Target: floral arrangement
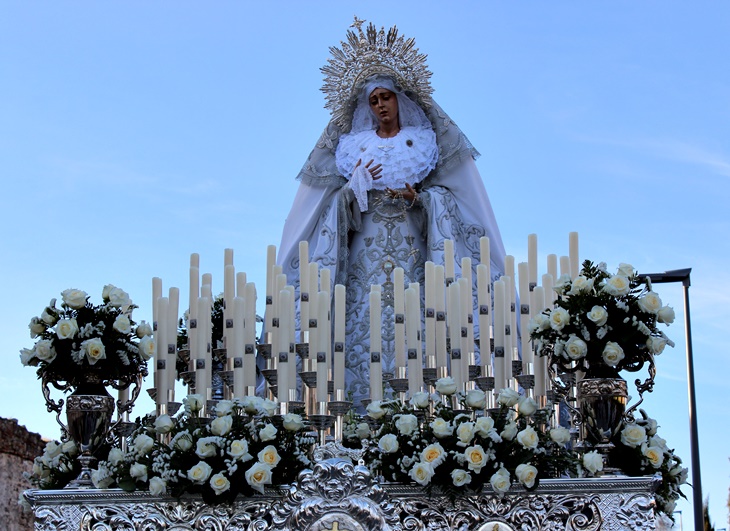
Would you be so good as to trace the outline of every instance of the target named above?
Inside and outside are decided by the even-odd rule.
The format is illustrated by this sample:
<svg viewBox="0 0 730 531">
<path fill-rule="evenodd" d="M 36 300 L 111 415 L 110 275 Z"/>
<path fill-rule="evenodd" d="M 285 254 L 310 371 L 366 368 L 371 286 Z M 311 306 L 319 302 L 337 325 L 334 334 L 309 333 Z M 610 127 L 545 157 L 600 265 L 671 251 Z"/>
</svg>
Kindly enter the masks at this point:
<svg viewBox="0 0 730 531">
<path fill-rule="evenodd" d="M 667 345 L 674 346 L 673 342 L 656 327 L 658 323 L 671 324 L 675 319 L 674 309 L 663 304 L 658 294 L 652 290 L 650 278 L 641 279 L 630 264 L 620 264 L 616 274 L 609 274 L 604 263 L 595 265 L 590 261 L 585 261 L 579 276 L 572 280 L 568 275 L 560 276 L 554 288 L 558 294 L 555 307 L 544 311 L 532 319 L 530 329 L 538 354 L 551 356 L 551 364 L 557 364 L 563 372 L 583 371 L 594 377 L 617 377 L 620 370 L 639 371 L 646 362 L 662 352 Z"/>
<path fill-rule="evenodd" d="M 238 494 L 251 495 L 256 492 L 263 493 L 265 485 L 280 485 L 293 482 L 301 470 L 311 465 L 310 456 L 315 440 L 309 433 L 301 416 L 295 413 L 276 417 L 277 403 L 256 397 L 219 401 L 215 408 L 216 417 L 210 421 L 198 416 L 203 404 L 201 395 L 190 394 L 184 400 L 184 413 L 178 418 L 162 415 L 153 420 L 141 422 L 126 453 L 118 448 L 112 448 L 106 461 L 102 461 L 91 475 L 96 488 L 108 488 L 115 485 L 127 491 L 145 489 L 154 494 L 170 493 L 177 498 L 185 493 L 200 493 L 206 503 L 215 504 L 232 501 Z"/>
<path fill-rule="evenodd" d="M 486 392 L 478 390 L 456 395 L 456 386 L 452 378 L 442 378 L 436 382 L 437 393 L 432 417 L 420 423 L 432 398 L 426 393 L 416 393 L 408 405 L 395 402 L 372 402 L 367 409 L 369 418 L 382 423 L 371 435 L 361 425 L 353 431 L 362 433 L 366 442 L 364 458 L 369 467 L 388 481 L 414 482 L 426 487 L 439 486 L 449 491 L 467 488 L 479 490 L 488 482 L 494 491 L 504 494 L 515 480 L 529 490 L 537 488 L 540 478 L 555 477 L 577 471 L 575 459 L 567 446 L 571 439 L 569 430 L 561 427 L 548 428 L 548 410 L 539 410 L 535 401 L 510 389 L 503 389 L 498 396 L 499 408 L 484 416 L 477 416 L 475 411 L 483 411 L 486 404 Z M 452 407 L 453 398 L 464 408 L 458 411 Z"/>
<path fill-rule="evenodd" d="M 39 317 L 33 317 L 29 325 L 31 338 L 38 339 L 32 349 L 22 349 L 20 354 L 21 364 L 39 367 L 37 373 L 39 378 L 48 380 L 65 391 L 86 382 L 90 373 L 96 373 L 101 383 L 110 383 L 119 388 L 126 387 L 140 375 L 147 376 L 146 362 L 153 356 L 155 349 L 151 326 L 144 321 L 137 325 L 132 319 L 132 310 L 136 308 L 125 291 L 110 284 L 103 287 L 102 295 L 103 303 L 99 305 L 90 304 L 88 293 L 75 289 L 68 289 L 62 292 L 61 308 L 56 307 L 56 299 L 52 299 Z"/>
<path fill-rule="evenodd" d="M 72 440 L 63 443 L 56 441 L 47 442 L 42 455 L 35 458 L 31 473 L 24 473 L 25 478 L 29 479 L 34 488 L 43 489 L 60 489 L 64 487 L 71 481 L 78 477 L 82 467 L 76 458 L 79 453 L 78 448 Z"/>
</svg>

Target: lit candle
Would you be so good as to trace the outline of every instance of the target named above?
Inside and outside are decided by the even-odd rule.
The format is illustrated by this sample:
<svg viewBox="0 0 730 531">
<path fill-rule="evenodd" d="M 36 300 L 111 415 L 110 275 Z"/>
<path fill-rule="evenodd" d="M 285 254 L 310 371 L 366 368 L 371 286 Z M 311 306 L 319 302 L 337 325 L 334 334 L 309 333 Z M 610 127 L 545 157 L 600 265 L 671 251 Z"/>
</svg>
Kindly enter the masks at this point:
<svg viewBox="0 0 730 531">
<path fill-rule="evenodd" d="M 408 385 L 409 392 L 411 396 L 419 390 L 421 380 L 419 374 L 419 366 L 421 362 L 421 348 L 418 336 L 418 331 L 420 327 L 419 296 L 418 290 L 410 287 L 405 290 L 406 318 L 406 336 L 408 347 L 407 363 Z"/>
<path fill-rule="evenodd" d="M 572 279 L 576 278 L 579 274 L 580 270 L 579 253 L 579 240 L 577 232 L 569 232 L 569 249 L 570 265 L 571 277 Z"/>
<path fill-rule="evenodd" d="M 334 315 L 335 313 L 334 326 L 335 330 L 334 335 L 335 347 L 333 356 L 334 360 L 333 378 L 334 382 L 335 396 L 339 395 L 338 391 L 344 393 L 345 387 L 345 304 L 346 290 L 344 285 L 339 284 L 335 285 L 334 300 Z"/>
<path fill-rule="evenodd" d="M 455 263 L 454 246 L 454 242 L 447 238 L 444 242 L 444 263 L 445 277 L 446 281 L 453 281 L 455 277 L 454 270 Z"/>
<path fill-rule="evenodd" d="M 382 375 L 381 352 L 381 293 L 373 285 L 369 296 L 370 310 L 370 353 L 371 357 L 370 364 L 370 396 L 371 400 L 376 401 L 382 400 L 383 396 L 382 388 L 383 384 Z"/>
<path fill-rule="evenodd" d="M 395 325 L 394 329 L 395 333 L 395 364 L 396 378 L 404 377 L 403 371 L 405 371 L 406 365 L 405 343 L 406 339 L 405 332 L 405 311 L 404 288 L 404 269 L 400 267 L 396 267 L 393 272 L 394 284 L 394 303 Z"/>
<path fill-rule="evenodd" d="M 490 313 L 491 299 L 488 289 L 489 284 L 488 269 L 486 265 L 482 263 L 477 266 L 477 290 L 478 316 L 480 347 L 480 364 L 482 368 L 481 376 L 486 376 L 485 368 L 491 364 L 490 333 Z"/>
</svg>

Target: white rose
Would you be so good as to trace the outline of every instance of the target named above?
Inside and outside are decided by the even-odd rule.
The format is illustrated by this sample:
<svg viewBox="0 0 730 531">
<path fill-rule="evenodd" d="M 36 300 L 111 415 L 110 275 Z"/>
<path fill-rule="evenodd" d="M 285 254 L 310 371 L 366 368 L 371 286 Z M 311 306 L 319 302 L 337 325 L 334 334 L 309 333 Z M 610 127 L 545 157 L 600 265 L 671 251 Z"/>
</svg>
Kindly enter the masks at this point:
<svg viewBox="0 0 730 531">
<path fill-rule="evenodd" d="M 86 356 L 90 365 L 94 365 L 100 360 L 106 358 L 105 349 L 104 345 L 100 338 L 92 338 L 84 341 L 81 346 L 86 354 Z"/>
<path fill-rule="evenodd" d="M 45 308 L 42 313 L 40 317 L 43 322 L 50 326 L 53 326 L 56 322 L 58 318 L 56 315 L 48 311 L 49 309 L 50 308 Z"/>
<path fill-rule="evenodd" d="M 569 359 L 574 360 L 582 359 L 586 356 L 588 348 L 586 342 L 574 335 L 571 334 L 564 347 L 564 351 L 567 355 Z"/>
<path fill-rule="evenodd" d="M 648 417 L 644 419 L 642 426 L 643 425 L 645 429 L 648 436 L 654 436 L 657 432 L 658 425 L 656 420 Z"/>
<path fill-rule="evenodd" d="M 608 314 L 605 308 L 601 306 L 596 305 L 592 307 L 591 311 L 586 314 L 587 318 L 593 322 L 598 326 L 602 326 L 606 324 L 608 318 Z"/>
<path fill-rule="evenodd" d="M 491 476 L 490 481 L 492 488 L 496 493 L 500 494 L 504 494 L 509 490 L 511 485 L 511 481 L 509 473 L 506 469 L 501 468 Z"/>
<path fill-rule="evenodd" d="M 639 306 L 643 311 L 648 313 L 657 314 L 662 307 L 662 302 L 659 296 L 653 291 L 649 291 L 637 301 Z"/>
<path fill-rule="evenodd" d="M 174 420 L 168 415 L 166 413 L 165 415 L 161 415 L 156 418 L 154 424 L 156 432 L 160 434 L 166 434 L 173 430 L 175 424 Z"/>
<path fill-rule="evenodd" d="M 566 289 L 570 286 L 571 282 L 571 278 L 569 274 L 564 274 L 559 277 L 555 283 L 553 288 L 556 292 L 560 293 L 564 293 Z"/>
<path fill-rule="evenodd" d="M 106 468 L 100 466 L 97 470 L 92 470 L 91 476 L 92 482 L 97 489 L 105 489 L 111 486 L 115 482 Z"/>
<path fill-rule="evenodd" d="M 455 469 L 451 471 L 452 482 L 454 486 L 459 487 L 466 485 L 470 483 L 472 478 L 468 471 L 461 469 Z"/>
<path fill-rule="evenodd" d="M 245 479 L 250 486 L 262 494 L 264 493 L 264 485 L 271 484 L 272 469 L 269 465 L 259 462 L 257 462 L 245 472 Z"/>
<path fill-rule="evenodd" d="M 571 436 L 570 432 L 567 428 L 561 427 L 557 427 L 551 429 L 549 434 L 551 439 L 560 446 L 564 446 L 571 440 Z"/>
<path fill-rule="evenodd" d="M 151 451 L 154 446 L 154 439 L 146 434 L 140 434 L 135 437 L 132 446 L 133 450 L 138 456 L 144 455 Z"/>
<path fill-rule="evenodd" d="M 376 420 L 382 418 L 387 412 L 387 408 L 382 408 L 382 401 L 377 400 L 371 402 L 366 409 L 368 416 Z"/>
<path fill-rule="evenodd" d="M 669 471 L 670 476 L 677 479 L 678 486 L 687 482 L 688 476 L 688 468 L 685 468 L 678 465 Z"/>
<path fill-rule="evenodd" d="M 594 283 L 594 279 L 589 279 L 582 275 L 573 279 L 570 290 L 567 294 L 574 295 L 581 293 L 589 292 L 593 287 Z"/>
<path fill-rule="evenodd" d="M 438 443 L 434 443 L 429 445 L 423 449 L 420 455 L 420 461 L 428 463 L 434 468 L 441 464 L 446 458 L 446 452 L 444 448 Z"/>
<path fill-rule="evenodd" d="M 497 433 L 494 430 L 494 420 L 488 416 L 478 417 L 475 424 L 475 429 L 476 433 L 484 437 L 491 436 L 492 432 Z"/>
<path fill-rule="evenodd" d="M 501 405 L 508 407 L 512 407 L 518 403 L 520 396 L 518 392 L 510 388 L 505 388 L 498 392 L 497 402 Z"/>
<path fill-rule="evenodd" d="M 411 414 L 403 414 L 397 416 L 395 423 L 396 427 L 401 434 L 408 436 L 414 433 L 418 428 L 418 420 L 416 416 Z"/>
<path fill-rule="evenodd" d="M 31 361 L 35 356 L 34 350 L 24 348 L 20 350 L 20 360 L 23 366 L 28 366 Z"/>
<path fill-rule="evenodd" d="M 268 445 L 260 451 L 257 455 L 259 462 L 266 464 L 273 468 L 280 462 L 281 458 L 278 453 L 276 449 L 273 445 Z"/>
<path fill-rule="evenodd" d="M 220 495 L 222 493 L 230 489 L 230 483 L 228 479 L 221 473 L 217 473 L 210 478 L 209 484 L 216 495 Z"/>
<path fill-rule="evenodd" d="M 109 305 L 116 307 L 122 307 L 129 306 L 132 302 L 127 292 L 126 292 L 120 288 L 115 287 L 110 290 L 109 295 Z"/>
<path fill-rule="evenodd" d="M 457 391 L 457 387 L 456 383 L 453 378 L 449 377 L 445 377 L 438 379 L 435 383 L 435 387 L 436 391 L 442 395 L 447 396 L 453 395 Z"/>
<path fill-rule="evenodd" d="M 456 431 L 456 435 L 459 440 L 458 445 L 461 446 L 465 446 L 470 443 L 473 439 L 475 434 L 475 424 L 472 422 L 462 422 L 457 426 Z"/>
<path fill-rule="evenodd" d="M 156 345 L 154 340 L 152 336 L 144 336 L 140 341 L 138 346 L 141 359 L 146 361 L 152 358 L 155 354 L 156 349 Z"/>
<path fill-rule="evenodd" d="M 237 399 L 243 409 L 246 413 L 251 415 L 255 414 L 259 411 L 261 398 L 257 396 L 244 396 L 243 398 Z"/>
<path fill-rule="evenodd" d="M 55 350 L 52 345 L 51 341 L 47 340 L 39 340 L 36 344 L 34 348 L 35 356 L 40 360 L 49 363 L 53 361 L 56 358 L 57 354 Z"/>
<path fill-rule="evenodd" d="M 449 422 L 444 419 L 440 418 L 435 418 L 429 425 L 433 432 L 435 437 L 440 438 L 448 437 L 453 434 L 454 426 Z"/>
<path fill-rule="evenodd" d="M 102 298 L 104 301 L 108 301 L 111 290 L 115 288 L 116 287 L 112 284 L 105 284 L 102 290 Z"/>
<path fill-rule="evenodd" d="M 664 460 L 664 454 L 663 449 L 659 446 L 654 446 L 642 445 L 642 453 L 649 461 L 653 467 L 658 468 L 661 466 Z"/>
<path fill-rule="evenodd" d="M 167 487 L 166 481 L 159 477 L 152 477 L 149 482 L 149 491 L 151 495 L 157 496 L 165 494 Z"/>
<path fill-rule="evenodd" d="M 87 293 L 81 290 L 73 289 L 67 289 L 62 292 L 63 303 L 67 306 L 73 309 L 79 309 L 83 308 L 86 304 L 87 298 L 89 297 Z"/>
<path fill-rule="evenodd" d="M 584 454 L 582 459 L 583 467 L 587 470 L 592 474 L 595 474 L 603 470 L 603 458 L 596 450 L 589 452 Z"/>
<path fill-rule="evenodd" d="M 124 452 L 119 448 L 112 448 L 109 453 L 107 460 L 110 464 L 115 465 L 120 463 L 124 458 Z"/>
<path fill-rule="evenodd" d="M 417 392 L 413 394 L 410 400 L 411 406 L 420 409 L 424 409 L 428 407 L 430 397 L 428 392 Z"/>
<path fill-rule="evenodd" d="M 399 444 L 397 438 L 394 434 L 387 434 L 380 438 L 378 443 L 378 447 L 380 451 L 387 454 L 394 453 L 399 450 Z"/>
<path fill-rule="evenodd" d="M 62 319 L 58 321 L 55 328 L 57 336 L 61 339 L 70 339 L 74 337 L 79 330 L 77 322 L 75 318 L 69 319 Z"/>
<path fill-rule="evenodd" d="M 537 433 L 531 426 L 527 426 L 526 428 L 518 432 L 516 437 L 518 442 L 525 448 L 533 450 L 537 448 L 539 442 L 539 438 Z"/>
<path fill-rule="evenodd" d="M 675 313 L 672 307 L 666 306 L 662 306 L 657 313 L 657 318 L 658 322 L 667 324 L 668 325 L 674 322 L 675 318 Z"/>
<path fill-rule="evenodd" d="M 219 436 L 223 436 L 227 434 L 231 429 L 233 422 L 233 418 L 229 415 L 224 415 L 226 416 L 216 417 L 210 424 L 210 429 L 213 434 Z"/>
<path fill-rule="evenodd" d="M 536 401 L 530 397 L 526 396 L 522 396 L 519 400 L 517 406 L 519 414 L 523 416 L 528 417 L 532 416 L 537 410 L 538 406 Z"/>
<path fill-rule="evenodd" d="M 268 399 L 262 399 L 258 402 L 258 406 L 263 413 L 267 416 L 272 416 L 278 412 L 279 408 L 278 403 L 272 400 Z"/>
<path fill-rule="evenodd" d="M 205 458 L 212 457 L 216 455 L 218 450 L 217 443 L 217 437 L 205 437 L 201 438 L 197 441 L 195 454 L 201 458 Z"/>
<path fill-rule="evenodd" d="M 624 357 L 624 352 L 621 346 L 614 342 L 609 341 L 604 348 L 602 355 L 604 362 L 608 365 L 612 367 L 616 367 Z"/>
<path fill-rule="evenodd" d="M 424 486 L 428 484 L 433 476 L 434 471 L 430 464 L 421 462 L 418 462 L 409 472 L 409 476 L 417 483 Z"/>
<path fill-rule="evenodd" d="M 610 295 L 617 296 L 617 297 L 627 295 L 630 290 L 630 283 L 628 277 L 619 274 L 610 277 L 604 281 L 602 290 Z"/>
<path fill-rule="evenodd" d="M 472 389 L 467 392 L 465 398 L 465 402 L 467 406 L 473 409 L 484 409 L 486 406 L 486 394 L 484 391 L 477 389 Z"/>
<path fill-rule="evenodd" d="M 139 324 L 136 329 L 136 334 L 139 339 L 144 338 L 142 337 L 152 336 L 153 332 L 152 328 L 149 323 L 143 320 Z"/>
<path fill-rule="evenodd" d="M 557 331 L 561 331 L 570 321 L 570 315 L 566 309 L 558 307 L 552 310 L 549 315 L 551 328 Z"/>
<path fill-rule="evenodd" d="M 139 463 L 135 463 L 131 465 L 129 473 L 130 473 L 130 476 L 141 482 L 147 482 L 147 467 L 144 465 Z"/>
<path fill-rule="evenodd" d="M 652 337 L 647 338 L 646 344 L 649 350 L 654 354 L 661 354 L 665 348 L 668 342 L 666 338 L 662 337 Z"/>
<path fill-rule="evenodd" d="M 645 428 L 635 424 L 629 424 L 621 431 L 621 442 L 626 445 L 632 447 L 638 447 L 646 441 L 647 437 Z"/>
<path fill-rule="evenodd" d="M 46 329 L 46 325 L 37 317 L 33 317 L 29 324 L 30 333 L 30 337 L 33 339 L 44 332 Z"/>
<path fill-rule="evenodd" d="M 259 437 L 262 442 L 266 442 L 268 441 L 275 440 L 278 431 L 276 427 L 272 424 L 268 424 L 259 431 Z"/>
<path fill-rule="evenodd" d="M 510 421 L 504 428 L 500 435 L 502 439 L 509 440 L 513 440 L 517 434 L 517 427 L 516 422 Z"/>
<path fill-rule="evenodd" d="M 481 445 L 475 445 L 465 449 L 464 454 L 468 469 L 479 473 L 483 467 L 488 463 L 488 456 Z"/>
<path fill-rule="evenodd" d="M 131 332 L 131 324 L 130 320 L 128 316 L 124 314 L 118 315 L 113 324 L 113 328 L 119 332 L 123 334 L 127 334 Z"/>
<path fill-rule="evenodd" d="M 215 408 L 215 412 L 216 416 L 220 417 L 232 414 L 233 410 L 233 401 L 229 400 L 221 400 L 216 403 Z"/>
<path fill-rule="evenodd" d="M 538 472 L 537 468 L 532 465 L 528 464 L 521 464 L 516 467 L 515 474 L 517 479 L 528 489 L 533 487 L 537 478 Z"/>
<path fill-rule="evenodd" d="M 230 448 L 228 450 L 228 454 L 235 459 L 240 460 L 243 462 L 250 460 L 252 457 L 249 453 L 249 449 L 247 440 L 242 439 L 238 439 L 231 442 Z"/>
<path fill-rule="evenodd" d="M 183 402 L 186 406 L 192 413 L 196 413 L 202 410 L 205 403 L 204 398 L 202 394 L 188 394 L 183 400 Z"/>
<path fill-rule="evenodd" d="M 283 416 L 283 426 L 286 430 L 291 431 L 298 431 L 304 428 L 304 423 L 302 417 L 298 414 L 290 413 Z"/>
<path fill-rule="evenodd" d="M 540 331 L 547 330 L 550 326 L 550 321 L 547 315 L 543 313 L 541 313 L 534 316 L 530 321 L 528 326 L 531 333 L 533 334 Z"/>
<path fill-rule="evenodd" d="M 202 484 L 206 482 L 212 473 L 212 469 L 210 465 L 203 461 L 200 462 L 187 471 L 187 475 L 188 479 L 197 484 Z"/>
<path fill-rule="evenodd" d="M 622 275 L 626 277 L 630 277 L 633 276 L 635 271 L 633 266 L 631 264 L 625 263 L 620 263 L 618 267 L 618 274 Z"/>
<path fill-rule="evenodd" d="M 369 425 L 365 422 L 361 422 L 356 425 L 355 432 L 356 436 L 360 439 L 367 439 L 370 435 L 370 429 Z"/>
<path fill-rule="evenodd" d="M 170 446 L 179 450 L 183 452 L 186 452 L 192 448 L 192 439 L 190 434 L 186 431 L 187 432 L 182 432 L 176 435 L 170 443 Z"/>
</svg>

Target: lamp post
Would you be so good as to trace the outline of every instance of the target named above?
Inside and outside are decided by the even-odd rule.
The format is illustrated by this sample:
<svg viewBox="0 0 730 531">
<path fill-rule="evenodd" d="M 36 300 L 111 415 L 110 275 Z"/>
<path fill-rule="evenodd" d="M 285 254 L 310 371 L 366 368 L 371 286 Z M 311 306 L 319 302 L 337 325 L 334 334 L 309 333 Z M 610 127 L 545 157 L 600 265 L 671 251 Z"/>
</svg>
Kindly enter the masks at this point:
<svg viewBox="0 0 730 531">
<path fill-rule="evenodd" d="M 686 337 L 689 412 L 690 428 L 690 441 L 692 472 L 693 506 L 695 529 L 703 529 L 703 504 L 701 480 L 698 433 L 694 375 L 693 356 L 691 334 L 689 292 L 691 267 L 659 273 L 640 274 L 640 278 L 650 278 L 652 283 L 666 283 L 681 282 L 683 287 Z"/>
</svg>

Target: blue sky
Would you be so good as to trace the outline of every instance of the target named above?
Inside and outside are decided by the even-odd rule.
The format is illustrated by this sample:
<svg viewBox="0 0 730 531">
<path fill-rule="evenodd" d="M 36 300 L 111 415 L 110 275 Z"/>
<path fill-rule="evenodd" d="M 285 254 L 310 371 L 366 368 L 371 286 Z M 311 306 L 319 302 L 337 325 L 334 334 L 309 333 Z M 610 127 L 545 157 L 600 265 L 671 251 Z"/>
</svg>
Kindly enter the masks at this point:
<svg viewBox="0 0 730 531">
<path fill-rule="evenodd" d="M 692 267 L 691 299 L 703 489 L 718 528 L 727 522 L 728 456 L 727 359 L 724 311 L 730 304 L 727 281 L 730 180 L 730 74 L 726 66 L 730 9 L 722 3 L 620 2 L 586 5 L 577 3 L 437 2 L 360 3 L 332 2 L 73 2 L 61 0 L 50 3 L 8 1 L 0 9 L 0 174 L 3 184 L 0 274 L 6 283 L 0 343 L 9 363 L 0 375 L 0 413 L 50 438 L 59 436 L 54 418 L 45 409 L 33 369 L 20 367 L 18 349 L 32 345 L 26 324 L 66 287 L 84 289 L 98 302 L 103 284 L 111 282 L 127 290 L 139 305 L 135 318 L 151 320 L 151 278 L 161 276 L 165 287 L 179 286 L 186 301 L 189 253 L 200 252 L 202 270 L 214 274 L 214 291 L 222 291 L 223 248 L 234 247 L 236 267 L 262 286 L 267 244 L 277 244 L 296 188 L 295 177 L 328 119 L 320 87 L 329 46 L 338 45 L 355 14 L 379 26 L 395 24 L 427 54 L 437 101 L 454 118 L 483 156 L 477 162 L 496 213 L 508 253 L 526 261 L 528 233 L 538 233 L 542 274 L 547 253 L 568 254 L 568 231 L 580 232 L 580 257 L 609 263 L 630 262 L 642 273 Z M 659 420 L 661 433 L 689 463 L 687 392 L 681 287 L 663 284 L 658 290 L 664 301 L 678 309 L 678 321 L 666 331 L 678 344 L 659 357 L 656 391 L 645 401 L 648 412 Z M 691 504 L 684 502 L 682 520 L 691 523 Z M 135 412 L 151 410 L 151 402 L 140 402 Z"/>
</svg>

